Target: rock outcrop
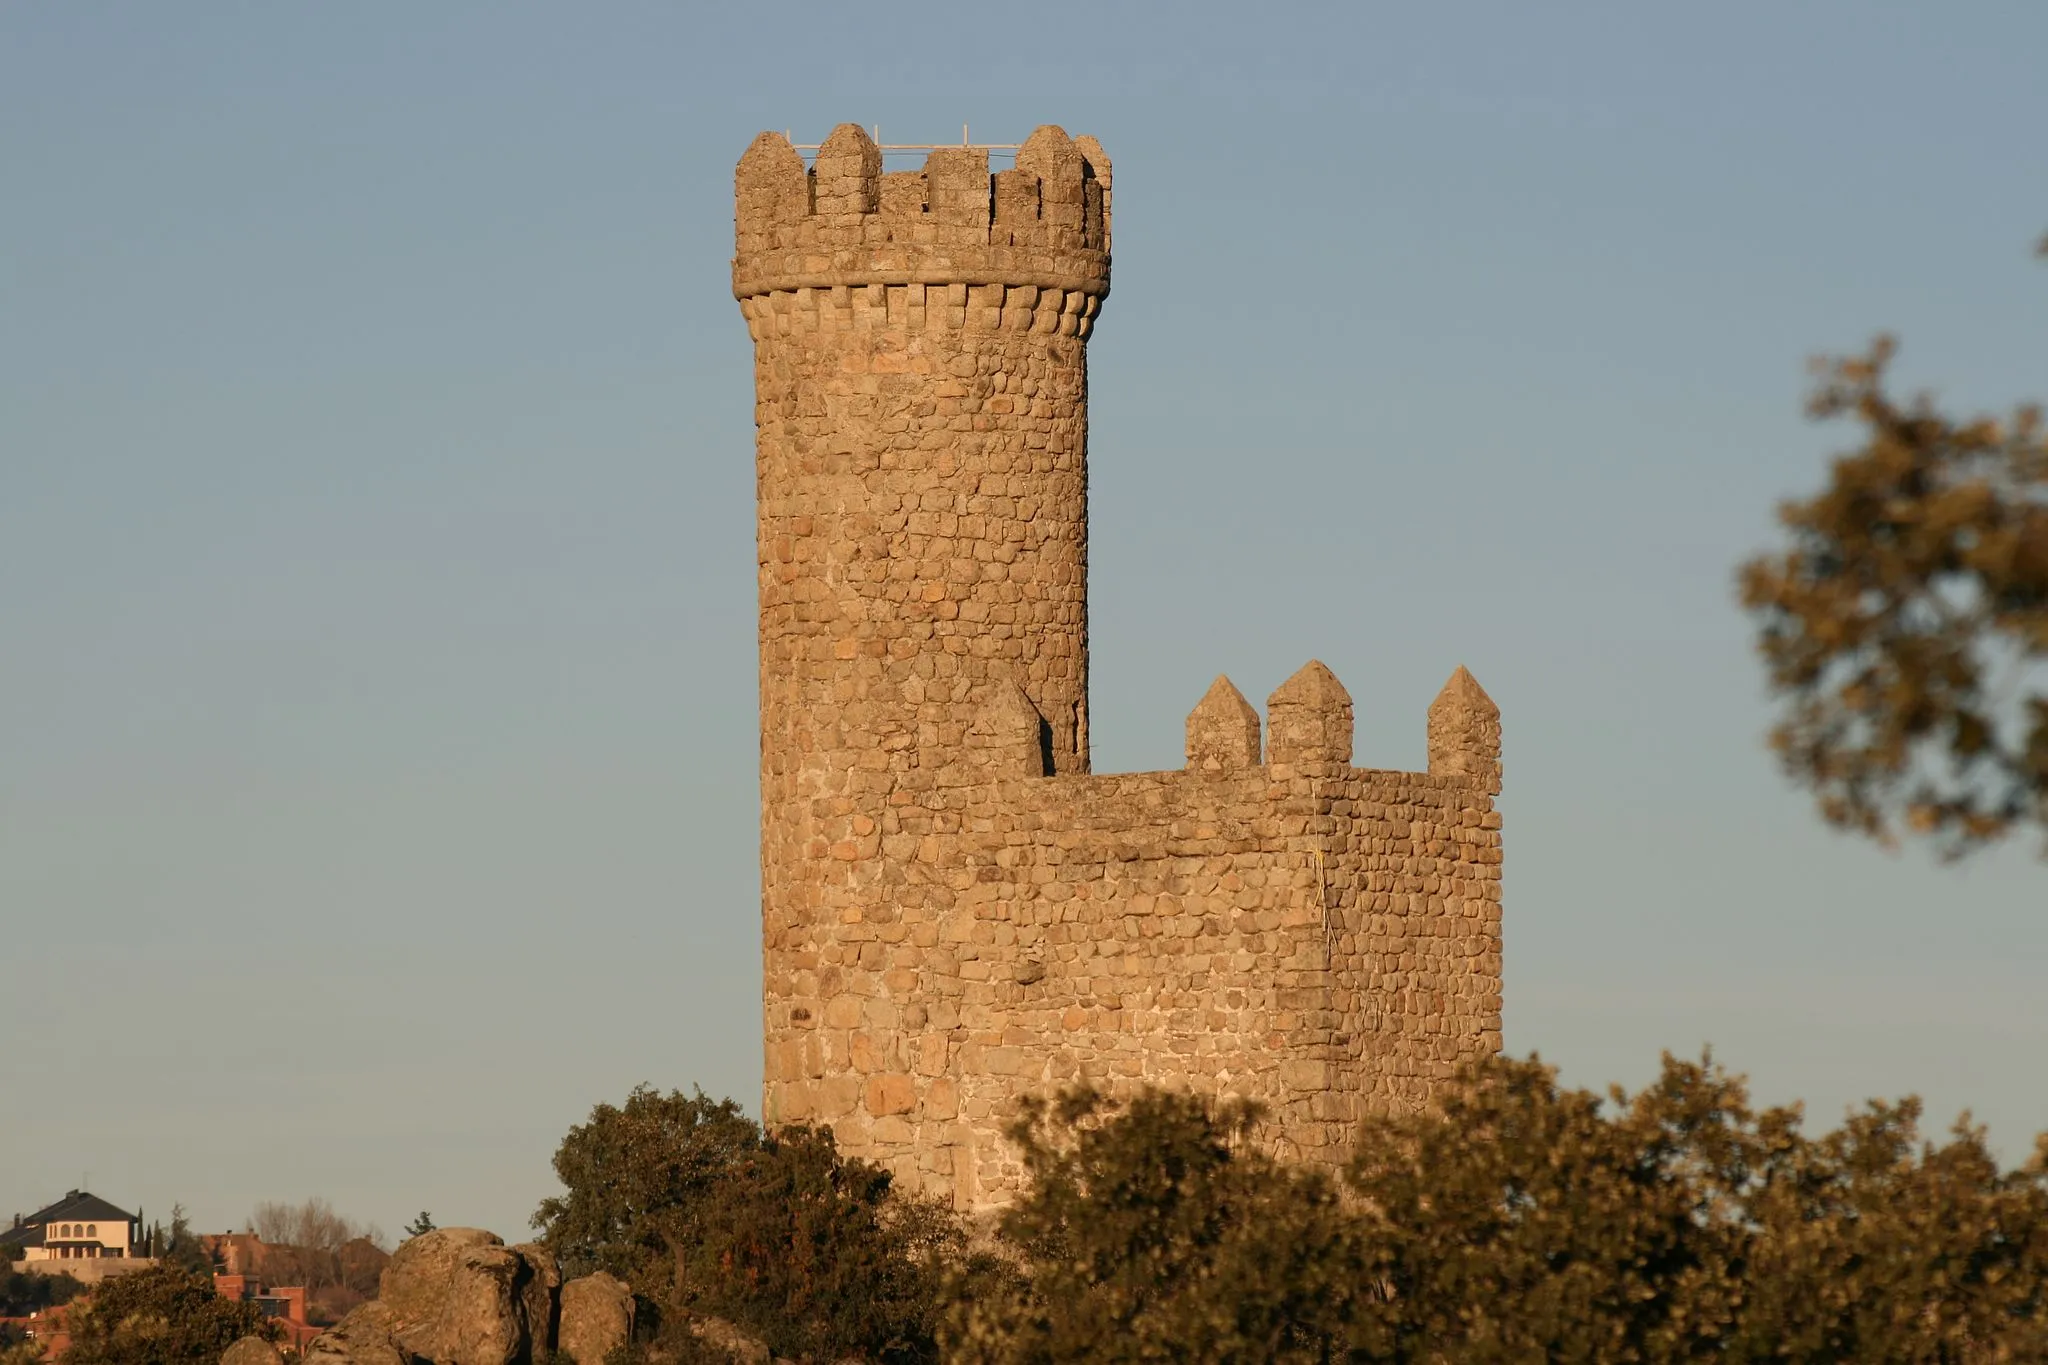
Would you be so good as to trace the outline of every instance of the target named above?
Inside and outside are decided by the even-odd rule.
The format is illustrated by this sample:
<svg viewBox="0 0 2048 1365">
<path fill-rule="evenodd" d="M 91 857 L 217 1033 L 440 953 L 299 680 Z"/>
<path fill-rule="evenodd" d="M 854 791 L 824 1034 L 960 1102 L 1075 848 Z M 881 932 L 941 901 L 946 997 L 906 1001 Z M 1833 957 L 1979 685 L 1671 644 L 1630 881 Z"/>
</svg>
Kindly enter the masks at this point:
<svg viewBox="0 0 2048 1365">
<path fill-rule="evenodd" d="M 523 1260 L 527 1273 L 516 1288 L 521 1327 L 532 1361 L 539 1365 L 557 1344 L 557 1322 L 559 1295 L 563 1285 L 558 1263 L 553 1253 L 535 1243 L 520 1243 L 510 1249 Z"/>
<path fill-rule="evenodd" d="M 380 1276 L 380 1298 L 355 1310 L 308 1348 L 308 1365 L 543 1365 L 555 1345 L 555 1310 L 561 1280 L 554 1257 L 544 1249 L 530 1244 L 508 1248 L 498 1236 L 482 1229 L 438 1229 L 405 1242 Z"/>
<path fill-rule="evenodd" d="M 556 1349 L 572 1358 L 576 1365 L 602 1365 L 607 1354 L 630 1341 L 636 1307 L 628 1284 L 607 1272 L 600 1272 L 566 1282 L 560 1289 Z"/>
<path fill-rule="evenodd" d="M 222 1357 L 222 1365 L 282 1365 L 283 1358 L 277 1347 L 269 1341 L 261 1337 L 252 1336 L 242 1338 L 231 1345 Z"/>
<path fill-rule="evenodd" d="M 723 1354 L 736 1365 L 788 1365 L 775 1359 L 767 1345 L 724 1318 L 704 1317 L 690 1322 L 687 1330 L 699 1341 Z"/>
<path fill-rule="evenodd" d="M 415 1365 L 412 1356 L 399 1344 L 394 1316 L 389 1307 L 380 1301 L 371 1301 L 350 1312 L 337 1324 L 311 1342 L 305 1350 L 303 1365 Z"/>
<path fill-rule="evenodd" d="M 559 1352 L 578 1365 L 603 1365 L 608 1355 L 633 1340 L 636 1301 L 628 1284 L 605 1271 L 563 1282 L 554 1254 L 536 1244 L 505 1245 L 497 1235 L 479 1229 L 449 1228 L 423 1234 L 403 1243 L 382 1274 L 379 1299 L 360 1306 L 309 1345 L 301 1365 L 554 1365 L 550 1358 Z M 680 1325 L 709 1350 L 749 1365 L 786 1365 L 763 1342 L 722 1318 L 702 1318 Z M 254 1338 L 235 1343 L 221 1365 L 283 1365 L 275 1348 Z"/>
</svg>

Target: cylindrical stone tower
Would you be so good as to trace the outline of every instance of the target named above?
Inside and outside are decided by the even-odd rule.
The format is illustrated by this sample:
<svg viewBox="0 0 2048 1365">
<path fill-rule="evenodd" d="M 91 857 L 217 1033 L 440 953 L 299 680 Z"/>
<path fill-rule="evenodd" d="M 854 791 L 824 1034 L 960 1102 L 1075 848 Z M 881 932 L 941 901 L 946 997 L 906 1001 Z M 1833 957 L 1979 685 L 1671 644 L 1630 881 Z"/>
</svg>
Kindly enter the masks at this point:
<svg viewBox="0 0 2048 1365">
<path fill-rule="evenodd" d="M 935 933 L 916 886 L 920 839 L 959 829 L 941 793 L 1013 750 L 1043 776 L 1087 772 L 1086 339 L 1109 283 L 1109 164 L 1094 141 L 1044 126 L 1017 152 L 1015 168 L 991 175 L 986 148 L 936 148 L 919 171 L 884 172 L 880 150 L 860 127 L 841 125 L 807 165 L 785 137 L 764 132 L 738 163 L 734 291 L 755 343 L 767 1120 L 830 1122 L 850 1151 L 897 1149 L 888 1121 L 911 1109 L 891 1088 L 932 1071 L 910 1054 L 928 1008 L 917 985 Z M 1010 734 L 1036 714 L 1037 753 Z M 874 1056 L 811 1056 L 839 1044 Z"/>
</svg>

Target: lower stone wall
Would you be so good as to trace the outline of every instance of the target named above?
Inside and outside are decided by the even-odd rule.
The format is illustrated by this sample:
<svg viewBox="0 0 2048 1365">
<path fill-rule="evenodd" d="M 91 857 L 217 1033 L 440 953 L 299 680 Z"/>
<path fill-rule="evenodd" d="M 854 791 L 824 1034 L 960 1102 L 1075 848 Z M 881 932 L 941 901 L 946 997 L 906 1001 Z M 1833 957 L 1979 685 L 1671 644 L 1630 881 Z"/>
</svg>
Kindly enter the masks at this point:
<svg viewBox="0 0 2048 1365">
<path fill-rule="evenodd" d="M 1483 784 L 1462 778 L 1305 764 L 1210 775 L 1189 771 L 1008 780 L 897 795 L 862 893 L 825 951 L 839 960 L 770 995 L 771 1032 L 767 1104 L 771 1120 L 829 1121 L 842 1146 L 972 1210 L 1000 1202 L 1022 1177 L 1015 1153 L 1001 1135 L 1021 1098 L 1085 1080 L 1113 1089 L 1150 1085 L 1256 1098 L 1269 1105 L 1273 1145 L 1293 1157 L 1337 1163 L 1348 1153 L 1353 1123 L 1366 1108 L 1415 1107 L 1461 1062 L 1500 1048 L 1500 821 Z"/>
<path fill-rule="evenodd" d="M 94 1284 L 108 1278 L 141 1271 L 157 1264 L 156 1259 L 137 1257 L 133 1258 L 105 1257 L 107 1258 L 41 1259 L 16 1261 L 8 1267 L 13 1273 L 51 1276 L 66 1275 L 87 1284 Z"/>
</svg>

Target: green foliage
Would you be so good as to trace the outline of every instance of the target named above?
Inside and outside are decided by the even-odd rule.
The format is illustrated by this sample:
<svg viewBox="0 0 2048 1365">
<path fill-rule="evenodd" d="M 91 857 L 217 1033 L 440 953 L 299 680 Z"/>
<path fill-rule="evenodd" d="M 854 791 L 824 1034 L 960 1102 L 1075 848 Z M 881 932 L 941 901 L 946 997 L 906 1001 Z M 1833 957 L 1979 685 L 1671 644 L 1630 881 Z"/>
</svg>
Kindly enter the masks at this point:
<svg viewBox="0 0 2048 1365">
<path fill-rule="evenodd" d="M 1713 1355 L 1741 1300 L 1740 1204 L 1729 1199 L 1748 1180 L 1757 1137 L 1778 1142 L 1791 1115 L 1775 1110 L 1760 1125 L 1746 1107 L 1739 1082 L 1710 1067 L 1667 1060 L 1660 1082 L 1631 1099 L 1615 1092 L 1611 1109 L 1588 1091 L 1564 1092 L 1541 1063 L 1501 1060 L 1477 1069 L 1443 1094 L 1440 1113 L 1369 1120 L 1348 1180 L 1362 1204 L 1366 1235 L 1384 1253 L 1386 1296 L 1373 1315 L 1370 1343 L 1388 1359 L 1423 1360 L 1442 1345 L 1457 1343 L 1461 1360 L 1677 1361 Z"/>
<path fill-rule="evenodd" d="M 407 1237 L 415 1237 L 426 1233 L 435 1230 L 435 1225 L 429 1211 L 422 1210 L 414 1222 L 404 1225 L 404 1232 Z"/>
<path fill-rule="evenodd" d="M 2008 419 L 1946 417 L 1927 398 L 1904 402 L 1886 393 L 1883 374 L 1895 348 L 1882 337 L 1867 355 L 1824 363 L 1809 411 L 1820 417 L 1852 416 L 1866 431 L 1862 447 L 1835 459 L 1827 488 L 1778 512 L 1792 545 L 1742 566 L 1740 598 L 1760 622 L 1759 647 L 1786 710 L 1771 739 L 1789 773 L 1814 792 L 1829 822 L 1890 842 L 1900 828 L 1935 838 L 1943 853 L 1959 856 L 2029 823 L 2048 837 L 2048 431 L 2039 408 L 2021 407 Z"/>
<path fill-rule="evenodd" d="M 1153 1094 L 1116 1109 L 1085 1090 L 1028 1110 L 1014 1130 L 1032 1185 L 999 1222 L 1009 1268 L 957 1273 L 943 1334 L 951 1359 L 975 1362 L 1135 1361 L 1640 1362 L 1931 1362 L 2048 1359 L 2048 1140 L 2024 1170 L 2001 1171 L 1977 1131 L 1960 1125 L 1943 1145 L 1919 1140 L 1917 1104 L 1874 1104 L 1818 1140 L 1803 1135 L 1797 1109 L 1752 1110 L 1741 1082 L 1711 1064 L 1667 1060 L 1660 1081 L 1636 1096 L 1563 1090 L 1539 1061 L 1496 1061 L 1474 1068 L 1444 1094 L 1438 1112 L 1369 1120 L 1344 1190 L 1259 1154 L 1254 1111 Z"/>
<path fill-rule="evenodd" d="M 563 1141 L 554 1165 L 566 1193 L 543 1202 L 532 1221 L 569 1276 L 604 1268 L 624 1278 L 674 1330 L 691 1317 L 724 1317 L 786 1356 L 827 1358 L 856 1353 L 881 1362 L 932 1359 L 930 1321 L 947 1259 L 957 1254 L 964 1239 L 948 1213 L 930 1203 L 894 1192 L 885 1171 L 838 1155 L 828 1132 L 797 1127 L 766 1135 L 731 1102 L 640 1088 L 620 1107 L 601 1105 Z M 676 1351 L 689 1346 L 671 1330 L 667 1335 Z"/>
<path fill-rule="evenodd" d="M 40 1365 L 44 1354 L 41 1344 L 27 1340 L 11 1340 L 4 1334 L 0 1334 L 0 1365 Z"/>
<path fill-rule="evenodd" d="M 25 1317 L 48 1308 L 64 1304 L 80 1296 L 86 1289 L 85 1284 L 68 1274 L 47 1275 L 18 1272 L 8 1269 L 0 1269 L 0 1317 Z"/>
<path fill-rule="evenodd" d="M 275 1340 L 278 1330 L 254 1304 L 228 1300 L 216 1294 L 209 1278 L 166 1263 L 104 1280 L 81 1305 L 71 1310 L 72 1343 L 65 1357 L 66 1365 L 214 1365 L 233 1342 L 249 1335 Z"/>
<path fill-rule="evenodd" d="M 1013 1268 L 973 1267 L 955 1277 L 946 1327 L 947 1359 L 965 1362 L 1323 1361 L 1345 1348 L 1375 1269 L 1373 1256 L 1326 1176 L 1281 1166 L 1249 1145 L 1259 1111 L 1242 1103 L 1212 1109 L 1193 1098 L 1148 1092 L 1122 1109 L 1084 1088 L 1048 1104 L 1030 1100 L 1009 1135 L 1021 1148 L 1032 1185 L 1027 1196 L 1002 1214 L 998 1231 Z"/>
<path fill-rule="evenodd" d="M 554 1169 L 566 1193 L 543 1200 L 531 1223 L 559 1258 L 566 1278 L 607 1269 L 658 1302 L 684 1291 L 679 1256 L 686 1247 L 698 1211 L 711 1201 L 728 1172 L 761 1141 L 760 1130 L 732 1101 L 670 1093 L 666 1097 L 644 1085 L 633 1090 L 622 1108 L 600 1103 L 588 1123 L 571 1129 L 554 1158 Z"/>
<path fill-rule="evenodd" d="M 1977 1131 L 1960 1125 L 1944 1146 L 1920 1142 L 1917 1103 L 1873 1104 L 1818 1140 L 1803 1135 L 1797 1108 L 1750 1109 L 1742 1082 L 1716 1067 L 1667 1059 L 1658 1083 L 1631 1098 L 1615 1090 L 1604 1108 L 1589 1092 L 1559 1090 L 1552 1071 L 1536 1062 L 1497 1061 L 1468 1074 L 1435 1114 L 1369 1122 L 1350 1180 L 1389 1259 L 1389 1312 L 1397 1359 L 1422 1359 L 1453 1345 L 1455 1358 L 1476 1360 L 1908 1362 L 2048 1358 L 2048 1173 L 2040 1153 L 2023 1171 L 2001 1172 Z"/>
<path fill-rule="evenodd" d="M 1985 1146 L 1983 1131 L 1959 1120 L 1945 1144 L 1922 1143 L 1917 1132 L 1918 1100 L 1873 1105 L 1818 1141 L 1789 1142 L 1773 1156 L 1767 1179 L 1745 1193 L 1748 1308 L 1734 1337 L 1742 1360 L 1773 1360 L 1789 1349 L 1800 1359 L 1887 1362 L 2048 1359 L 2048 1134 L 2023 1170 L 2003 1172 Z"/>
<path fill-rule="evenodd" d="M 1807 1137 L 1797 1108 L 1752 1108 L 1742 1081 L 1711 1062 L 1666 1060 L 1658 1082 L 1636 1095 L 1565 1090 L 1539 1061 L 1494 1060 L 1464 1072 L 1430 1112 L 1369 1119 L 1342 1182 L 1266 1154 L 1258 1108 L 1148 1091 L 1120 1104 L 1085 1089 L 1026 1104 L 1011 1131 L 1029 1184 L 995 1224 L 996 1255 L 969 1255 L 960 1225 L 944 1210 L 894 1192 L 880 1170 L 839 1156 L 826 1133 L 800 1128 L 765 1136 L 731 1103 L 641 1089 L 571 1132 L 556 1159 L 567 1192 L 543 1205 L 535 1221 L 572 1274 L 603 1266 L 623 1275 L 650 1306 L 656 1339 L 621 1350 L 619 1365 L 736 1359 L 734 1328 L 797 1360 L 956 1361 L 966 1365 L 1051 1365 L 1069 1361 L 1498 1363 L 1871 1365 L 2048 1360 L 2048 1137 L 2025 1168 L 2003 1171 L 1966 1123 L 1938 1143 L 1920 1139 L 1917 1102 L 1873 1103 L 1829 1134 Z"/>
</svg>

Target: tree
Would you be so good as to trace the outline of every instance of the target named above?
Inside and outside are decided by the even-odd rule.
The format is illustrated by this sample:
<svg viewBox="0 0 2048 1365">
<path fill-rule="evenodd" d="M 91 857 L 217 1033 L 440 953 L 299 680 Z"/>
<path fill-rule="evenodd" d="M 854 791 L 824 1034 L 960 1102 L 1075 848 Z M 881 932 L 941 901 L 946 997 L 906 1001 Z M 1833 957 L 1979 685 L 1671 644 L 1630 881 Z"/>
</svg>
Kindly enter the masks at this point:
<svg viewBox="0 0 2048 1365">
<path fill-rule="evenodd" d="M 65 1304 L 82 1294 L 87 1286 L 69 1274 L 39 1274 L 0 1269 L 0 1317 L 25 1317 L 48 1308 Z"/>
<path fill-rule="evenodd" d="M 1377 1258 L 1324 1173 L 1283 1167 L 1251 1145 L 1260 1110 L 1241 1101 L 1213 1108 L 1192 1097 L 1150 1092 L 1122 1107 L 1083 1087 L 1047 1103 L 1031 1099 L 1007 1134 L 1022 1152 L 1030 1183 L 1027 1194 L 1003 1213 L 997 1227 L 1006 1262 L 965 1267 L 953 1280 L 944 1338 L 948 1359 L 964 1362 L 1163 1361 L 1319 1362 L 1342 1357 L 1379 1273 Z"/>
<path fill-rule="evenodd" d="M 171 1214 L 171 1225 L 167 1232 L 160 1224 L 153 1224 L 148 1237 L 150 1254 L 195 1275 L 210 1276 L 214 1269 L 213 1257 L 206 1249 L 200 1235 L 192 1227 L 182 1204 L 173 1203 Z"/>
<path fill-rule="evenodd" d="M 436 1229 L 430 1212 L 423 1210 L 413 1222 L 405 1225 L 403 1231 L 408 1238 L 422 1235 Z"/>
<path fill-rule="evenodd" d="M 2048 436 L 2039 407 L 2022 406 L 2008 418 L 1949 418 L 1924 397 L 1904 403 L 1888 394 L 1883 381 L 1895 344 L 1881 337 L 1865 356 L 1822 362 L 1808 411 L 1820 418 L 1853 417 L 1866 429 L 1862 446 L 1835 460 L 1828 486 L 1810 500 L 1787 502 L 1778 511 L 1792 546 L 1748 561 L 1740 573 L 1741 602 L 1755 615 L 1771 687 L 1787 704 L 1771 740 L 1788 772 L 1812 791 L 1829 822 L 1891 843 L 1900 829 L 1933 838 L 1945 855 L 1959 856 L 2030 824 L 2048 838 Z"/>
<path fill-rule="evenodd" d="M 2048 1359 L 2048 1134 L 2025 1169 L 2003 1172 L 1965 1116 L 1939 1146 L 1919 1139 L 1917 1099 L 1893 1105 L 1874 1103 L 1820 1140 L 1787 1142 L 1772 1158 L 1768 1179 L 1755 1182 L 1742 1203 L 1750 1230 L 1743 1286 L 1747 1302 L 1729 1339 L 1736 1358 L 1896 1362 Z"/>
<path fill-rule="evenodd" d="M 603 1268 L 624 1278 L 665 1323 L 677 1348 L 691 1318 L 720 1316 L 753 1333 L 782 1356 L 829 1359 L 855 1353 L 880 1362 L 934 1359 L 930 1324 L 946 1265 L 965 1242 L 947 1211 L 894 1190 L 885 1170 L 840 1156 L 828 1131 L 793 1126 L 767 1135 L 730 1101 L 640 1087 L 633 1090 L 622 1107 L 600 1105 L 564 1139 L 553 1164 L 566 1192 L 542 1203 L 532 1222 L 570 1277 Z"/>
<path fill-rule="evenodd" d="M 168 1262 L 103 1281 L 83 1304 L 70 1310 L 71 1343 L 65 1355 L 66 1365 L 214 1365 L 233 1342 L 251 1335 L 273 1341 L 279 1332 L 255 1304 L 225 1299 L 215 1293 L 210 1280 Z"/>
<path fill-rule="evenodd" d="M 1804 1137 L 1797 1107 L 1751 1110 L 1742 1082 L 1707 1062 L 1683 1064 L 1667 1056 L 1659 1082 L 1632 1098 L 1615 1089 L 1604 1107 L 1589 1092 L 1561 1090 L 1540 1062 L 1498 1060 L 1469 1072 L 1436 1114 L 1370 1121 L 1350 1181 L 1390 1254 L 1389 1303 L 1400 1359 L 1506 1359 L 1922 1362 L 2043 1358 L 2048 1352 L 2048 1137 L 2025 1169 L 2002 1172 L 1977 1130 L 1960 1123 L 1943 1146 L 1919 1140 L 1917 1102 L 1871 1105 L 1819 1140 Z"/>
<path fill-rule="evenodd" d="M 543 1200 L 531 1222 L 559 1258 L 565 1278 L 605 1269 L 648 1293 L 671 1280 L 671 1290 L 649 1295 L 664 1299 L 681 1286 L 678 1258 L 692 1232 L 695 1214 L 713 1198 L 720 1182 L 759 1144 L 761 1133 L 732 1100 L 712 1101 L 701 1093 L 664 1095 L 644 1085 L 631 1092 L 623 1107 L 596 1105 L 587 1124 L 570 1129 L 552 1162 L 565 1194 Z"/>
<path fill-rule="evenodd" d="M 1666 1060 L 1659 1081 L 1637 1095 L 1564 1090 L 1540 1061 L 1491 1060 L 1464 1071 L 1432 1112 L 1369 1118 L 1340 1198 L 1326 1179 L 1260 1155 L 1255 1110 L 1154 1094 L 1115 1108 L 1083 1090 L 1028 1110 L 1011 1134 L 1023 1152 L 1031 1184 L 998 1224 L 1009 1268 L 956 1274 L 943 1337 L 950 1358 L 992 1365 L 1068 1361 L 1628 1362 L 1832 1365 L 2048 1359 L 2048 1136 L 2026 1168 L 2004 1172 L 1965 1123 L 1940 1145 L 1919 1139 L 1916 1103 L 1873 1104 L 1818 1140 L 1804 1136 L 1797 1108 L 1752 1109 L 1742 1082 L 1711 1063 Z"/>
<path fill-rule="evenodd" d="M 1682 1360 L 1711 1355 L 1739 1302 L 1739 1240 L 1726 1194 L 1742 1180 L 1749 1147 L 1737 1136 L 1756 1127 L 1738 1083 L 1704 1065 L 1679 1065 L 1668 1059 L 1660 1082 L 1634 1097 L 1563 1091 L 1540 1062 L 1501 1060 L 1473 1069 L 1443 1095 L 1440 1113 L 1367 1119 L 1348 1182 L 1363 1204 L 1364 1235 L 1383 1252 L 1386 1295 L 1372 1317 L 1368 1342 L 1389 1360 L 1425 1360 L 1447 1346 L 1455 1359 Z M 1775 1135 L 1787 1116 L 1775 1110 L 1764 1122 Z"/>
<path fill-rule="evenodd" d="M 270 1200 L 257 1205 L 249 1218 L 249 1228 L 266 1247 L 260 1272 L 270 1282 L 303 1284 L 311 1297 L 341 1287 L 358 1296 L 375 1293 L 377 1276 L 386 1257 L 381 1254 L 382 1232 L 375 1224 L 362 1224 L 339 1214 L 326 1199 L 314 1196 L 294 1205 Z"/>
</svg>

